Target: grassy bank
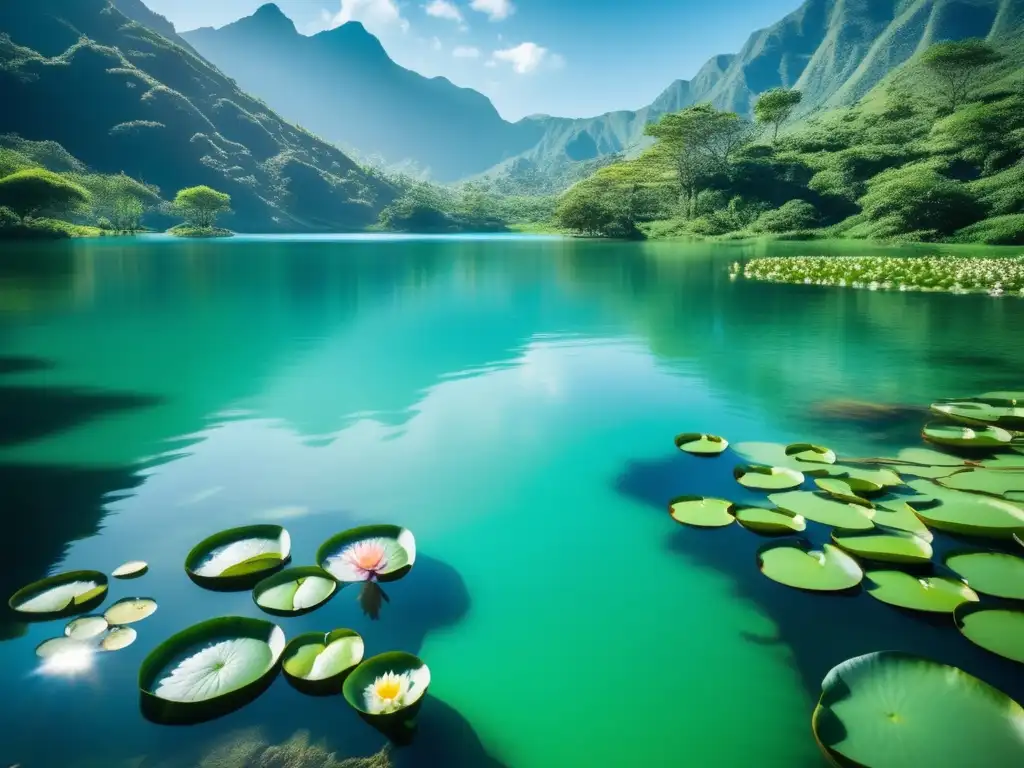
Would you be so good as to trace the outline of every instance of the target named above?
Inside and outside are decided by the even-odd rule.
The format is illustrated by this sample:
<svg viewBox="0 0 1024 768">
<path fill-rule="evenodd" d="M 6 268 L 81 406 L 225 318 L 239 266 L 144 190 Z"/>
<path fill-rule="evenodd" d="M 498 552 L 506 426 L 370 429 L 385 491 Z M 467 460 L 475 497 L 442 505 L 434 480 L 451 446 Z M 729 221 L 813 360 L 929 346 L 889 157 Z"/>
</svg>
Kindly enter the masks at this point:
<svg viewBox="0 0 1024 768">
<path fill-rule="evenodd" d="M 187 238 L 220 238 L 233 237 L 235 233 L 230 230 L 217 227 L 202 228 L 183 225 L 179 225 L 167 230 L 167 233 L 173 236 Z"/>
</svg>

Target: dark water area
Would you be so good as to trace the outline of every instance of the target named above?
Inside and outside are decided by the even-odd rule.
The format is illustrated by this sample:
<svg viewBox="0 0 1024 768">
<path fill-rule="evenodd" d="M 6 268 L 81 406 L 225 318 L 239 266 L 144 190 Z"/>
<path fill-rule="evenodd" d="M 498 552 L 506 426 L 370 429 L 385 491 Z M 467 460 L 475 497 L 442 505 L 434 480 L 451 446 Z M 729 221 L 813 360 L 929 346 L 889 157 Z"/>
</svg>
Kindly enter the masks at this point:
<svg viewBox="0 0 1024 768">
<path fill-rule="evenodd" d="M 305 617 L 274 619 L 288 635 L 346 627 L 363 634 L 368 654 L 401 649 L 421 656 L 433 673 L 415 741 L 390 755 L 397 766 L 820 766 L 809 720 L 825 673 L 844 659 L 874 650 L 899 649 L 957 665 L 1024 702 L 1024 672 L 966 641 L 951 623 L 893 609 L 864 594 L 816 595 L 785 588 L 758 573 L 755 551 L 765 540 L 739 527 L 699 532 L 671 521 L 665 503 L 680 494 L 703 494 L 749 504 L 761 497 L 733 481 L 734 452 L 705 461 L 678 453 L 671 440 L 678 431 L 709 431 L 738 443 L 813 441 L 847 456 L 883 455 L 918 442 L 929 401 L 1024 385 L 1024 306 L 1018 299 L 862 291 L 730 281 L 728 264 L 757 256 L 869 248 L 861 245 L 613 243 L 522 237 L 406 238 L 254 238 L 185 242 L 158 237 L 4 248 L 0 256 L 0 482 L 9 555 L 0 577 L 4 595 L 50 573 L 87 568 L 108 572 L 127 560 L 145 559 L 151 570 L 138 581 L 112 581 L 105 606 L 124 596 L 152 596 L 160 608 L 136 626 L 139 640 L 74 675 L 44 674 L 33 648 L 63 631 L 64 621 L 24 624 L 8 612 L 0 617 L 0 766 L 150 768 L 248 766 L 245 744 L 280 744 L 303 732 L 342 758 L 372 755 L 385 741 L 338 697 L 306 697 L 279 677 L 259 699 L 215 721 L 188 727 L 157 726 L 141 717 L 137 689 L 138 666 L 161 641 L 190 625 L 223 614 L 266 618 L 247 593 L 212 593 L 189 582 L 181 564 L 192 545 L 220 529 L 261 522 L 282 524 L 291 533 L 293 565 L 312 564 L 319 543 L 354 524 L 397 523 L 414 531 L 420 556 L 408 577 L 387 586 L 377 619 L 367 615 L 351 586 Z M 964 543 L 936 535 L 936 553 Z M 812 525 L 807 536 L 820 545 L 829 531 Z M 332 765 L 312 750 L 302 765 Z"/>
</svg>

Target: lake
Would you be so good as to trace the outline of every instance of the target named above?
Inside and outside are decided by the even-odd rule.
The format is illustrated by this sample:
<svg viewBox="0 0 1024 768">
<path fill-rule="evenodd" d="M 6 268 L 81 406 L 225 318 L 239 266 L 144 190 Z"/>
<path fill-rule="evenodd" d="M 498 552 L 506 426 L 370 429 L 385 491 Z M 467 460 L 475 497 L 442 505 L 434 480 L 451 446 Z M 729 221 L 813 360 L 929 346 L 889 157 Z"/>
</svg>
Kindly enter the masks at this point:
<svg viewBox="0 0 1024 768">
<path fill-rule="evenodd" d="M 365 616 L 351 587 L 308 616 L 276 619 L 288 635 L 347 626 L 364 635 L 368 654 L 396 649 L 418 654 L 434 677 L 413 745 L 392 754 L 400 766 L 820 766 L 809 720 L 826 671 L 850 656 L 896 648 L 955 664 L 1024 701 L 1020 668 L 972 645 L 953 628 L 894 609 L 867 596 L 821 596 L 785 588 L 759 574 L 754 553 L 764 540 L 736 525 L 712 532 L 683 527 L 667 516 L 666 503 L 673 495 L 704 494 L 749 503 L 760 497 L 733 481 L 734 454 L 704 461 L 677 451 L 672 438 L 681 431 L 714 431 L 732 441 L 820 442 L 847 456 L 875 456 L 917 443 L 929 401 L 1024 385 L 1024 304 L 1013 298 L 863 291 L 731 281 L 728 264 L 763 254 L 883 251 L 863 245 L 620 243 L 516 236 L 443 238 L 365 237 L 236 238 L 212 243 L 150 237 L 4 247 L 0 257 L 0 472 L 8 553 L 1 579 L 5 595 L 49 573 L 74 569 L 111 570 L 126 560 L 145 559 L 151 571 L 137 581 L 111 581 L 109 598 L 152 596 L 160 609 L 136 627 L 139 640 L 74 675 L 43 674 L 33 648 L 63 631 L 64 620 L 24 625 L 5 614 L 0 630 L 0 686 L 6 701 L 0 725 L 0 766 L 241 767 L 246 741 L 282 742 L 303 729 L 342 756 L 369 756 L 384 743 L 339 697 L 305 697 L 279 677 L 262 697 L 226 717 L 191 727 L 156 726 L 140 715 L 136 678 L 141 661 L 163 639 L 193 623 L 219 615 L 263 616 L 248 593 L 213 593 L 191 584 L 181 564 L 192 545 L 220 529 L 258 522 L 278 522 L 291 532 L 294 565 L 312 563 L 317 546 L 335 532 L 370 521 L 402 524 L 416 533 L 419 557 L 410 575 L 390 585 L 378 619 Z"/>
</svg>

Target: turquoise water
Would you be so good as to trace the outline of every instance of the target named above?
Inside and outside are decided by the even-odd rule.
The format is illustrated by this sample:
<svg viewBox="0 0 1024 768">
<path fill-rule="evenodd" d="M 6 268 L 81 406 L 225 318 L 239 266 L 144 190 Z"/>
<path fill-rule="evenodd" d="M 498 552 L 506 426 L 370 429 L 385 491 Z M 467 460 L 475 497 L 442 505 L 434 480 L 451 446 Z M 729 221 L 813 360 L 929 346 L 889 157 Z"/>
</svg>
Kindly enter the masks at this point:
<svg viewBox="0 0 1024 768">
<path fill-rule="evenodd" d="M 434 675 L 415 743 L 392 757 L 409 766 L 821 766 L 809 724 L 820 681 L 831 666 L 860 653 L 897 647 L 958 665 L 1023 699 L 1019 669 L 972 646 L 955 631 L 859 597 L 820 597 L 785 589 L 758 574 L 753 554 L 761 540 L 738 527 L 705 533 L 675 525 L 664 509 L 669 497 L 689 493 L 757 499 L 732 481 L 730 456 L 705 462 L 676 452 L 671 437 L 680 431 L 714 431 L 736 442 L 812 440 L 847 454 L 878 455 L 889 443 L 914 444 L 924 415 L 915 409 L 935 398 L 1022 385 L 1024 305 L 1013 299 L 853 291 L 729 281 L 728 264 L 757 255 L 823 252 L 823 244 L 729 245 L 623 244 L 536 238 L 242 238 L 208 243 L 149 238 L 10 248 L 0 258 L 0 468 L 10 560 L 1 575 L 5 594 L 48 573 L 84 567 L 109 571 L 129 558 L 150 561 L 142 580 L 112 583 L 110 600 L 129 595 L 153 596 L 161 607 L 138 627 L 139 641 L 74 676 L 41 675 L 32 649 L 64 624 L 0 624 L 0 686 L 7 694 L 0 726 L 0 766 L 203 766 L 198 755 L 257 726 L 271 743 L 304 729 L 343 755 L 369 755 L 383 742 L 337 698 L 303 697 L 280 678 L 260 699 L 219 720 L 186 728 L 151 725 L 138 713 L 138 664 L 161 640 L 192 623 L 221 614 L 261 616 L 248 593 L 217 594 L 200 590 L 181 571 L 190 546 L 222 527 L 277 521 L 291 531 L 294 564 L 309 564 L 323 539 L 354 524 L 394 521 L 415 531 L 420 555 L 410 576 L 385 588 L 390 599 L 375 622 L 362 613 L 350 589 L 308 616 L 278 620 L 288 634 L 350 626 L 365 637 L 369 654 L 398 648 L 419 654 Z M 882 416 L 851 408 L 846 400 L 894 406 Z"/>
</svg>

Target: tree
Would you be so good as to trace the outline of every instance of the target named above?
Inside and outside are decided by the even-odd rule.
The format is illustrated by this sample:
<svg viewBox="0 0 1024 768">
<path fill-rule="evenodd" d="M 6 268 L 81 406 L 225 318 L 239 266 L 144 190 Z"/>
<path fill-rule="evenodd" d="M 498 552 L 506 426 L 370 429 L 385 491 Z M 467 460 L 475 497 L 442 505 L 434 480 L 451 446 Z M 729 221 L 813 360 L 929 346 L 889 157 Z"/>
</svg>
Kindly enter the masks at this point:
<svg viewBox="0 0 1024 768">
<path fill-rule="evenodd" d="M 23 218 L 28 217 L 50 216 L 59 218 L 80 210 L 89 202 L 90 196 L 87 190 L 60 175 L 41 168 L 35 168 L 19 171 L 0 180 L 0 206 L 5 206 Z"/>
<path fill-rule="evenodd" d="M 777 142 L 778 134 L 781 126 L 791 115 L 802 99 L 802 93 L 796 89 L 774 88 L 763 93 L 759 98 L 754 108 L 754 112 L 757 122 L 767 124 L 773 127 L 772 145 Z"/>
<path fill-rule="evenodd" d="M 936 89 L 944 100 L 950 111 L 954 111 L 966 101 L 972 90 L 981 71 L 986 67 L 1002 59 L 1002 55 L 982 39 L 969 38 L 958 41 L 947 41 L 934 44 L 923 53 L 920 61 L 934 80 Z"/>
<path fill-rule="evenodd" d="M 930 232 L 939 235 L 948 234 L 973 223 L 984 216 L 984 212 L 977 200 L 966 185 L 944 177 L 926 164 L 921 163 L 883 171 L 868 182 L 866 194 L 859 200 L 866 220 L 890 224 L 896 233 Z"/>
<path fill-rule="evenodd" d="M 654 154 L 674 170 L 685 218 L 691 217 L 697 195 L 714 174 L 727 171 L 730 158 L 753 139 L 752 126 L 734 113 L 720 111 L 708 104 L 699 104 L 675 113 L 666 114 L 657 122 L 646 126 L 645 134 L 658 139 Z"/>
<path fill-rule="evenodd" d="M 219 192 L 207 186 L 198 186 L 181 190 L 177 194 L 173 204 L 173 208 L 177 214 L 183 217 L 188 225 L 201 229 L 212 229 L 219 214 L 230 212 L 230 196 L 224 193 Z"/>
<path fill-rule="evenodd" d="M 158 189 L 141 183 L 122 173 L 114 175 L 81 174 L 73 176 L 74 180 L 90 192 L 93 215 L 98 219 L 105 219 L 109 221 L 112 229 L 122 231 L 135 231 L 141 228 L 141 220 L 148 209 L 160 202 Z"/>
</svg>

